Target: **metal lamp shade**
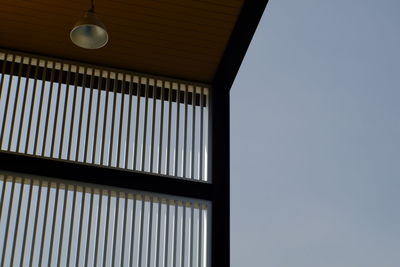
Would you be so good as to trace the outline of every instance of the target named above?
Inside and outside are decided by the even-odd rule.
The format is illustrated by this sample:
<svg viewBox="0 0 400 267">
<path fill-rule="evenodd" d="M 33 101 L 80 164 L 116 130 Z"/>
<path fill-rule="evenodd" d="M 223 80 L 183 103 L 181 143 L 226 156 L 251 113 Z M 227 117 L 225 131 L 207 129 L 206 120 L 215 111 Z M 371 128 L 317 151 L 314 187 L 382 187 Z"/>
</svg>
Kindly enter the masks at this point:
<svg viewBox="0 0 400 267">
<path fill-rule="evenodd" d="M 108 34 L 104 24 L 98 19 L 94 12 L 88 11 L 82 19 L 78 21 L 70 33 L 70 37 L 73 43 L 78 46 L 87 49 L 97 49 L 102 47 L 106 45 L 108 41 Z"/>
</svg>

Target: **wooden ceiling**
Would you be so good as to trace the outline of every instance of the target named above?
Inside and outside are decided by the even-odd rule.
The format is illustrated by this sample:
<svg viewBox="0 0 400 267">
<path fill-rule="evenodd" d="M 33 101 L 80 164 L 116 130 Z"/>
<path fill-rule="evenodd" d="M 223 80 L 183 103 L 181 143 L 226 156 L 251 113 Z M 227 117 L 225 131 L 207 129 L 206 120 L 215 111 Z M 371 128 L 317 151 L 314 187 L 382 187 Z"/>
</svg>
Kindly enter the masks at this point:
<svg viewBox="0 0 400 267">
<path fill-rule="evenodd" d="M 106 0 L 96 0 L 96 13 L 105 24 L 109 33 L 110 39 L 106 47 L 96 50 L 87 50 L 77 47 L 70 41 L 69 33 L 76 22 L 90 6 L 90 0 L 3 0 L 0 6 L 0 47 L 67 59 L 124 69 L 202 82 L 210 83 L 213 79 L 225 49 L 242 7 L 244 0 Z"/>
</svg>

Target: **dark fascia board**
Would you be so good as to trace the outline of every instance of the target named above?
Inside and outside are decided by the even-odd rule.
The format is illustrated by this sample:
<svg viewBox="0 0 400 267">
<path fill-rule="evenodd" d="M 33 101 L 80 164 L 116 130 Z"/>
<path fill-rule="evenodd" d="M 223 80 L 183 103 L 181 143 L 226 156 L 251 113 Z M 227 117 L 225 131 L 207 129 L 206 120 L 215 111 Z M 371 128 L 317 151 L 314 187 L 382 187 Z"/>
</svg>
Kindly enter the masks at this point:
<svg viewBox="0 0 400 267">
<path fill-rule="evenodd" d="M 246 0 L 244 3 L 238 18 L 218 67 L 212 85 L 217 90 L 224 90 L 229 91 L 234 81 L 238 71 L 246 53 L 255 32 L 263 14 L 268 1 L 269 0 Z"/>
<path fill-rule="evenodd" d="M 212 200 L 212 185 L 204 182 L 191 181 L 186 179 L 174 178 L 146 173 L 130 171 L 114 168 L 104 167 L 96 165 L 90 165 L 72 161 L 52 159 L 2 151 L 0 154 L 0 170 L 11 172 L 52 178 L 76 181 L 86 183 L 102 185 L 162 194 L 203 200 Z"/>
</svg>

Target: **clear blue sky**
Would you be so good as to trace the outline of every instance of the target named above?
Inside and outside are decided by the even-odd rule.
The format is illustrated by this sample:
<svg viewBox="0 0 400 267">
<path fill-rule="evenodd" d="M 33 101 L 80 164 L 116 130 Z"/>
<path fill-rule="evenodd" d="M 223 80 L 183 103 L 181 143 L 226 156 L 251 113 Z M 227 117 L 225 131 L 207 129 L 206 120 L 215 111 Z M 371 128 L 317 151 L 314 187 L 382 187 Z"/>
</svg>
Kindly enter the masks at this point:
<svg viewBox="0 0 400 267">
<path fill-rule="evenodd" d="M 400 0 L 270 0 L 231 92 L 231 151 L 231 198 L 232 267 L 255 266 L 284 267 L 400 267 Z"/>
</svg>

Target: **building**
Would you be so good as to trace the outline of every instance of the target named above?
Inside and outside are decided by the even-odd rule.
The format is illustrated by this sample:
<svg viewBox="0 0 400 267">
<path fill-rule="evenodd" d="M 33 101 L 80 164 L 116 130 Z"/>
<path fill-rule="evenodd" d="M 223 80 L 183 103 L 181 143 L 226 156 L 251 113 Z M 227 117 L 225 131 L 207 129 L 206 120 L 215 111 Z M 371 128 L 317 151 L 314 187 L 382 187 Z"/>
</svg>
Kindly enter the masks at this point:
<svg viewBox="0 0 400 267">
<path fill-rule="evenodd" d="M 267 2 L 246 0 L 224 1 L 115 1 L 97 0 L 95 12 L 107 28 L 109 43 L 100 49 L 84 49 L 72 44 L 69 34 L 75 23 L 90 6 L 90 2 L 36 0 L 32 1 L 5 1 L 0 12 L 0 64 L 1 68 L 0 93 L 0 193 L 0 266 L 229 266 L 229 91 Z"/>
</svg>

